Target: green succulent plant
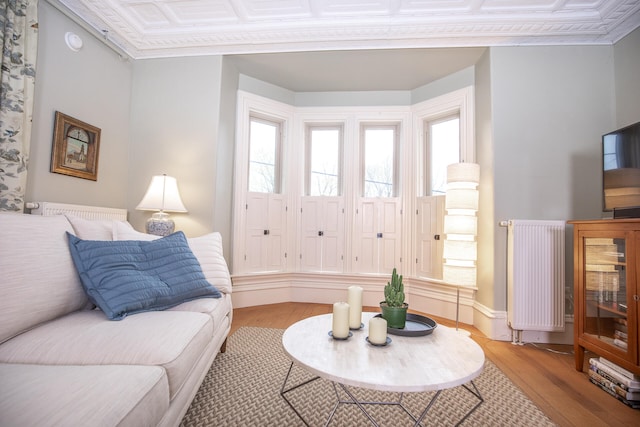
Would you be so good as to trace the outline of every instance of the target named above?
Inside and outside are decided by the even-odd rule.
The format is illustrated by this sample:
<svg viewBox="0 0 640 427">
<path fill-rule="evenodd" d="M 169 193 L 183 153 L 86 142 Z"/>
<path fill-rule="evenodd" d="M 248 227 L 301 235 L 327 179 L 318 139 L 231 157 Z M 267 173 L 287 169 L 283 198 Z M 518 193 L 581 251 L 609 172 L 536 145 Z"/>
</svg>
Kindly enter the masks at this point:
<svg viewBox="0 0 640 427">
<path fill-rule="evenodd" d="M 403 276 L 397 274 L 396 268 L 394 268 L 392 274 L 391 281 L 388 282 L 384 289 L 385 301 L 388 307 L 403 307 L 405 299 L 404 289 L 402 281 Z"/>
</svg>

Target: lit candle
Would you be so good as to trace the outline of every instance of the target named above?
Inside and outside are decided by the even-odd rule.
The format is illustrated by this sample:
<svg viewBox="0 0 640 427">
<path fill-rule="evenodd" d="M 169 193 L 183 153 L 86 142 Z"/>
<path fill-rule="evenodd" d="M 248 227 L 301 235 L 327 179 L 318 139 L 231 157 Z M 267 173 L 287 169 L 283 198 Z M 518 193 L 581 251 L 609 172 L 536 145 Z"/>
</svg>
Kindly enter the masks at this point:
<svg viewBox="0 0 640 427">
<path fill-rule="evenodd" d="M 333 306 L 332 331 L 333 338 L 343 339 L 348 337 L 349 331 L 349 304 L 345 302 L 336 302 Z"/>
<path fill-rule="evenodd" d="M 348 302 L 350 310 L 349 313 L 349 325 L 350 329 L 360 329 L 361 325 L 362 305 L 362 295 L 363 289 L 358 286 L 350 286 L 348 289 Z"/>
<path fill-rule="evenodd" d="M 368 338 L 370 343 L 379 345 L 386 343 L 387 335 L 387 321 L 381 317 L 372 317 L 369 322 L 369 334 Z"/>
</svg>

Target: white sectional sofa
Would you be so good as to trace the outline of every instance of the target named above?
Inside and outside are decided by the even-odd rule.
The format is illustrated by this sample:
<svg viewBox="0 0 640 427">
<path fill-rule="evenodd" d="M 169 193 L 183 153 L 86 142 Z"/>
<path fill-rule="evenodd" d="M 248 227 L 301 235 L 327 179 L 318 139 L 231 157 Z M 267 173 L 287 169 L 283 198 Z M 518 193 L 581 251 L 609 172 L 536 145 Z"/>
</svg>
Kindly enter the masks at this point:
<svg viewBox="0 0 640 427">
<path fill-rule="evenodd" d="M 216 356 L 224 347 L 232 319 L 231 282 L 218 233 L 187 240 L 190 254 L 195 255 L 204 277 L 220 294 L 194 298 L 192 293 L 188 301 L 167 307 L 134 307 L 128 312 L 118 312 L 121 320 L 112 320 L 88 298 L 85 278 L 81 279 L 70 251 L 71 234 L 90 246 L 110 248 L 118 245 L 148 247 L 139 240 L 148 240 L 150 236 L 136 232 L 125 222 L 93 221 L 59 215 L 50 217 L 0 212 L 0 427 L 49 426 L 175 426 L 179 424 Z M 99 254 L 95 259 L 99 264 L 105 258 Z M 150 242 L 155 245 L 166 240 Z M 131 242 L 117 243 L 110 240 Z"/>
</svg>

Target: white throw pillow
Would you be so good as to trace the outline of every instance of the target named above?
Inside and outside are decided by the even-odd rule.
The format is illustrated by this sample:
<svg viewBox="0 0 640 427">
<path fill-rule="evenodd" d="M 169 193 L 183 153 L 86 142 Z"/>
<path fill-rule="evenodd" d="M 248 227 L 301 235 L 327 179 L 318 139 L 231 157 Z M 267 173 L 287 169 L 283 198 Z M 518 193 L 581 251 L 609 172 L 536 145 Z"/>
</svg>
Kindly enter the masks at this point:
<svg viewBox="0 0 640 427">
<path fill-rule="evenodd" d="M 219 290 L 224 293 L 232 293 L 232 284 L 228 267 L 223 255 L 222 239 L 220 233 L 214 232 L 199 237 L 191 238 L 187 238 L 188 245 L 200 264 L 206 279 Z M 113 222 L 113 240 L 141 240 L 148 241 L 160 238 L 159 236 L 138 232 L 127 223 L 119 222 Z"/>
<path fill-rule="evenodd" d="M 76 236 L 84 240 L 113 240 L 113 224 L 117 222 L 130 226 L 126 221 L 100 220 L 89 220 L 70 214 L 65 214 L 65 216 L 70 223 Z"/>
<path fill-rule="evenodd" d="M 151 241 L 162 237 L 160 236 L 139 232 L 133 228 L 130 224 L 113 223 L 113 240 L 130 240 Z"/>
</svg>

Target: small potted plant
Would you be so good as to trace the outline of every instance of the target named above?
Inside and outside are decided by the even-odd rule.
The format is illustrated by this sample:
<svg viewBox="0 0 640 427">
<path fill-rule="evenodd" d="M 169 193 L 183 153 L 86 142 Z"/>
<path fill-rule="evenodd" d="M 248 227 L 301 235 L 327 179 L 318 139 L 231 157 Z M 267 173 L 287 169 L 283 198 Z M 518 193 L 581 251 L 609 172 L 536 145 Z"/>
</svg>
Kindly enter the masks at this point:
<svg viewBox="0 0 640 427">
<path fill-rule="evenodd" d="M 391 281 L 388 282 L 384 289 L 385 300 L 380 303 L 383 318 L 387 321 L 387 327 L 398 329 L 403 329 L 405 326 L 408 304 L 404 302 L 405 298 L 404 289 L 402 281 L 402 275 L 397 274 L 396 268 L 394 268 L 392 274 Z"/>
</svg>

